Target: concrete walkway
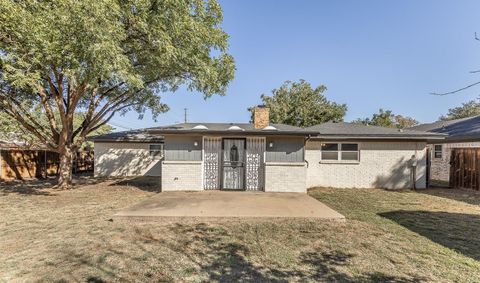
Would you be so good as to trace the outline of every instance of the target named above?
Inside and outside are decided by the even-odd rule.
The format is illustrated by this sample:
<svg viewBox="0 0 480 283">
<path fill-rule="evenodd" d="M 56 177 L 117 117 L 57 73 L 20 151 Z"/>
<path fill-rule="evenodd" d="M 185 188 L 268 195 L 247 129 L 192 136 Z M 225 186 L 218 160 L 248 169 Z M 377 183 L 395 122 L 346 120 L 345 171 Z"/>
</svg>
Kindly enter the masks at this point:
<svg viewBox="0 0 480 283">
<path fill-rule="evenodd" d="M 319 218 L 344 221 L 345 217 L 329 207 L 306 194 L 298 193 L 281 193 L 247 192 L 205 191 L 199 192 L 163 192 L 124 210 L 117 213 L 115 217 L 226 217 L 284 217 Z"/>
</svg>

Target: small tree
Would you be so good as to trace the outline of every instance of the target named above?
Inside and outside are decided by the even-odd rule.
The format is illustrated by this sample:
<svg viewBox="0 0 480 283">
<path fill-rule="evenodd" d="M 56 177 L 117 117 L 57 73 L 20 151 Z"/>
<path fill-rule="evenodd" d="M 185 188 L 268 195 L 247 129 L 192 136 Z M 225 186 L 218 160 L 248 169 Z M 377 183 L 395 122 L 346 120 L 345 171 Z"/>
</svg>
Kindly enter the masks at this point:
<svg viewBox="0 0 480 283">
<path fill-rule="evenodd" d="M 215 0 L 194 0 L 172 1 L 140 0 L 69 0 L 47 1 L 28 0 L 22 1 L 0 0 L 0 110 L 17 121 L 25 129 L 51 150 L 60 153 L 60 166 L 59 187 L 66 188 L 71 186 L 73 152 L 84 142 L 87 135 L 106 124 L 114 115 L 132 111 L 138 112 L 141 118 L 148 108 L 155 117 L 169 108 L 159 100 L 161 91 L 173 91 L 184 84 L 191 90 L 202 92 L 205 97 L 225 93 L 228 82 L 234 78 L 234 60 L 227 52 L 227 35 L 220 27 L 222 16 L 221 8 Z M 45 126 L 31 115 L 31 106 L 42 105 L 42 114 L 48 122 Z M 77 112 L 83 112 L 83 119 L 78 127 L 74 125 L 74 117 Z M 57 112 L 60 119 L 54 118 Z"/>
<path fill-rule="evenodd" d="M 270 109 L 270 121 L 273 123 L 282 123 L 295 126 L 304 127 L 309 127 L 321 123 L 331 121 L 343 121 L 347 108 L 346 104 L 339 104 L 329 101 L 323 94 L 327 88 L 323 84 L 313 89 L 310 84 L 303 80 L 297 82 L 286 81 L 280 88 L 272 90 L 272 97 L 262 94 L 261 97 L 263 104 Z M 253 113 L 253 106 L 247 110 Z"/>
<path fill-rule="evenodd" d="M 369 125 L 385 127 L 396 128 L 402 129 L 411 127 L 418 124 L 418 121 L 410 117 L 403 116 L 401 115 L 397 115 L 393 114 L 391 110 L 385 110 L 380 108 L 378 113 L 373 113 L 372 118 L 368 118 L 358 119 L 352 122 L 356 123 L 360 123 L 365 125 Z"/>
<path fill-rule="evenodd" d="M 471 117 L 475 116 L 480 115 L 480 102 L 477 100 L 472 100 L 465 103 L 462 103 L 462 106 L 452 108 L 448 109 L 448 113 L 445 115 L 443 115 L 438 119 L 443 121 L 450 120 L 465 118 Z"/>
</svg>

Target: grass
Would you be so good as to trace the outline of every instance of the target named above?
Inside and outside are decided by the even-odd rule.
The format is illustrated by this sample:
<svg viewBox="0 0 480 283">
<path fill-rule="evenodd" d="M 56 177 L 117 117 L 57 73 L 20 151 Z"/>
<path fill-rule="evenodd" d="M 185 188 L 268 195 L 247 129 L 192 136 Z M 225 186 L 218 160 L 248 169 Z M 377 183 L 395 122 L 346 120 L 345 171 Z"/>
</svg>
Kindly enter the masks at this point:
<svg viewBox="0 0 480 283">
<path fill-rule="evenodd" d="M 194 282 L 215 281 L 284 282 L 288 281 L 387 282 L 478 282 L 480 278 L 480 194 L 470 191 L 430 190 L 418 192 L 352 189 L 313 189 L 308 193 L 348 217 L 346 223 L 299 219 L 160 219 L 156 221 L 119 221 L 111 218 L 114 213 L 154 194 L 158 186 L 155 180 L 106 180 L 86 183 L 68 191 L 54 191 L 44 184 L 0 184 L 0 282 L 60 282 L 161 281 L 168 282 L 175 281 Z"/>
</svg>

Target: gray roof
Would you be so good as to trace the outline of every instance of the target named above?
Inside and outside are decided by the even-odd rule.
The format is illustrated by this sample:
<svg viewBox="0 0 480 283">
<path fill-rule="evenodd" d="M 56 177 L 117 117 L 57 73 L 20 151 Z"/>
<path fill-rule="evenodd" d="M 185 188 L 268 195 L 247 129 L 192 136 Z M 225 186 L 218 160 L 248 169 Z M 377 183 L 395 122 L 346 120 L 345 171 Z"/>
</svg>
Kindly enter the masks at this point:
<svg viewBox="0 0 480 283">
<path fill-rule="evenodd" d="M 444 135 L 436 133 L 412 130 L 401 130 L 389 128 L 372 126 L 366 126 L 361 124 L 340 122 L 329 122 L 307 128 L 303 128 L 282 124 L 269 124 L 275 129 L 255 129 L 253 124 L 247 123 L 182 123 L 165 126 L 141 129 L 129 131 L 111 133 L 92 137 L 89 139 L 98 142 L 163 142 L 163 135 L 170 134 L 207 134 L 236 135 L 240 134 L 257 135 L 282 135 L 313 136 L 319 138 L 355 138 L 386 139 L 443 139 Z M 199 126 L 205 127 L 202 130 Z"/>
<path fill-rule="evenodd" d="M 442 133 L 448 135 L 445 140 L 448 141 L 476 140 L 480 140 L 480 116 L 476 116 L 472 117 L 453 120 L 445 121 L 439 121 L 432 123 L 422 124 L 409 129 L 416 130 L 426 131 L 434 133 Z"/>
<path fill-rule="evenodd" d="M 136 130 L 125 131 L 119 132 L 115 132 L 91 137 L 88 139 L 97 142 L 137 142 L 163 142 L 164 139 L 162 135 L 148 133 L 148 129 L 138 129 Z"/>
<path fill-rule="evenodd" d="M 256 129 L 254 125 L 250 123 L 182 123 L 148 129 L 148 133 L 170 134 L 184 134 L 205 133 L 209 133 L 231 135 L 238 135 L 239 133 L 255 135 L 311 135 L 317 132 L 298 127 L 282 124 L 270 124 L 269 126 L 274 128 Z"/>
<path fill-rule="evenodd" d="M 367 125 L 357 123 L 337 122 L 329 122 L 306 128 L 310 130 L 319 132 L 318 138 L 329 138 L 333 139 L 338 138 L 354 138 L 385 139 L 443 139 L 445 135 L 423 131 L 409 130 L 401 130 L 394 128 L 390 128 Z"/>
</svg>

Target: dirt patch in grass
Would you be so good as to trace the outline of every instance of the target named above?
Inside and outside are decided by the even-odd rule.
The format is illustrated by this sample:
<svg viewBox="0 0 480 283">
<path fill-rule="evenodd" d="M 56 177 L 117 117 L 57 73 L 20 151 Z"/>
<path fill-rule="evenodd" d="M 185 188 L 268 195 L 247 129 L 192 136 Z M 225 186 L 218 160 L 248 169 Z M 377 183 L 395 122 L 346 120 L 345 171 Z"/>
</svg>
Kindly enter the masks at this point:
<svg viewBox="0 0 480 283">
<path fill-rule="evenodd" d="M 480 232 L 479 224 L 471 224 L 467 234 L 461 237 L 455 228 L 466 228 L 474 216 L 480 213 L 478 206 L 431 193 L 397 192 L 370 190 L 315 189 L 309 193 L 347 216 L 347 223 L 343 224 L 319 220 L 293 219 L 264 220 L 258 219 L 161 219 L 154 221 L 112 221 L 112 215 L 119 210 L 153 195 L 158 188 L 154 180 L 127 180 L 105 180 L 99 183 L 83 185 L 68 191 L 52 191 L 50 195 L 9 193 L 0 196 L 0 281 L 14 282 L 37 281 L 69 281 L 92 282 L 115 281 L 182 281 L 193 282 L 216 281 L 222 282 L 241 281 L 257 282 L 318 281 L 356 282 L 361 281 L 396 282 L 443 281 L 468 281 L 480 277 L 477 242 L 466 243 L 470 233 Z M 444 232 L 450 240 L 444 241 L 433 236 L 433 228 L 440 224 L 446 225 Z M 453 213 L 455 217 L 449 218 L 437 213 Z"/>
</svg>

